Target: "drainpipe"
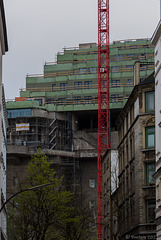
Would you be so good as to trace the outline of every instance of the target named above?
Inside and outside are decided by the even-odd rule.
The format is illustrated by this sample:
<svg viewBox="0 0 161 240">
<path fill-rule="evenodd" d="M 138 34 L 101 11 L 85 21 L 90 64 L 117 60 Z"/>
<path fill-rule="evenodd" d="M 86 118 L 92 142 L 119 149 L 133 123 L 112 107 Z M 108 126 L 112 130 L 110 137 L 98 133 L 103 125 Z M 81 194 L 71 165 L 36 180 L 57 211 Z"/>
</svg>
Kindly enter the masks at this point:
<svg viewBox="0 0 161 240">
<path fill-rule="evenodd" d="M 1 171 L 2 166 L 1 162 L 2 164 L 2 158 L 1 160 L 2 156 L 2 140 L 1 142 L 2 136 L 2 129 L 1 131 L 2 123 L 2 110 L 3 112 L 2 105 L 2 82 L 0 79 L 0 208 L 1 206 L 1 202 L 2 204 L 1 197 L 1 188 L 2 190 L 1 175 L 2 174 Z M 2 230 L 2 217 L 0 214 L 0 240 L 1 240 Z"/>
</svg>

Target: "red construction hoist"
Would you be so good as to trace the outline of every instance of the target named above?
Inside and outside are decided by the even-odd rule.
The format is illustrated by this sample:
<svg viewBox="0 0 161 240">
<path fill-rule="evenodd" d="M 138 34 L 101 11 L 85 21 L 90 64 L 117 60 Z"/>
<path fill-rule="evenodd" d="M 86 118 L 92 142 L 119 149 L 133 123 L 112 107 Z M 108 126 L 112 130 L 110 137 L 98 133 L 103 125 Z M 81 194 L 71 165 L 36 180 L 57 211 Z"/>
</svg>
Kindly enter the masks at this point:
<svg viewBox="0 0 161 240">
<path fill-rule="evenodd" d="M 102 157 L 106 150 L 110 148 L 110 90 L 109 92 L 110 84 L 110 68 L 109 63 L 110 65 L 109 56 L 109 0 L 98 0 L 98 164 L 98 220 L 98 240 L 102 240 L 103 238 L 102 225 L 103 221 L 102 200 L 102 162 L 101 164 Z"/>
</svg>

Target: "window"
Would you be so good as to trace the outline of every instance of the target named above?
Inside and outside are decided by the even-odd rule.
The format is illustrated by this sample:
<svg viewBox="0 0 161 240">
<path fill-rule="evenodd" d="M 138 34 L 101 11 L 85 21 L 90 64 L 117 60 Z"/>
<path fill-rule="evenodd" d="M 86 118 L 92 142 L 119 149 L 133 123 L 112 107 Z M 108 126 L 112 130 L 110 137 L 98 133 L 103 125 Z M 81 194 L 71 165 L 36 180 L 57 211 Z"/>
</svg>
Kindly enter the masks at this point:
<svg viewBox="0 0 161 240">
<path fill-rule="evenodd" d="M 13 109 L 15 110 L 10 110 L 6 111 L 8 112 L 8 118 L 24 117 L 28 117 L 31 116 L 31 109 Z"/>
<path fill-rule="evenodd" d="M 132 86 L 132 79 L 128 79 L 127 82 L 128 86 Z"/>
<path fill-rule="evenodd" d="M 130 210 L 131 222 L 133 222 L 134 217 L 133 217 L 135 213 L 134 208 L 134 203 L 131 197 L 130 201 L 131 199 L 130 204 Z"/>
<path fill-rule="evenodd" d="M 89 187 L 91 188 L 95 188 L 95 179 L 89 179 Z"/>
<path fill-rule="evenodd" d="M 114 220 L 114 234 L 116 234 L 117 230 L 117 222 L 118 221 Z"/>
<path fill-rule="evenodd" d="M 115 55 L 115 61 L 117 62 L 118 61 L 122 61 L 122 55 Z"/>
<path fill-rule="evenodd" d="M 56 90 L 56 84 L 52 84 L 52 91 L 55 92 Z"/>
<path fill-rule="evenodd" d="M 154 200 L 150 200 L 152 201 L 147 201 L 147 222 L 149 223 L 153 223 L 155 220 L 155 210 L 156 204 Z"/>
<path fill-rule="evenodd" d="M 147 54 L 145 53 L 141 54 L 138 56 L 139 61 L 140 60 L 146 60 L 147 58 Z"/>
<path fill-rule="evenodd" d="M 107 208 L 105 203 L 104 208 L 104 216 L 108 215 L 107 214 Z"/>
<path fill-rule="evenodd" d="M 58 105 L 62 105 L 66 104 L 66 99 L 65 98 L 61 98 L 59 99 L 58 100 Z"/>
<path fill-rule="evenodd" d="M 39 102 L 39 106 L 42 106 L 42 99 L 34 99 L 34 101 L 38 101 Z"/>
<path fill-rule="evenodd" d="M 108 223 L 107 230 L 107 237 L 109 240 L 110 236 L 110 225 Z"/>
<path fill-rule="evenodd" d="M 74 104 L 78 104 L 76 105 L 81 104 L 81 97 L 75 97 L 74 100 Z"/>
<path fill-rule="evenodd" d="M 119 71 L 119 67 L 112 67 L 112 72 L 114 73 L 118 73 Z"/>
<path fill-rule="evenodd" d="M 154 163 L 150 163 L 146 165 L 146 171 L 147 175 L 146 178 L 147 176 L 146 181 L 147 185 L 155 185 L 155 177 L 154 179 L 153 175 L 155 172 L 155 164 Z"/>
<path fill-rule="evenodd" d="M 85 74 L 87 70 L 86 68 L 80 68 L 80 74 Z"/>
<path fill-rule="evenodd" d="M 85 89 L 91 89 L 92 87 L 92 81 L 85 81 L 84 86 L 85 84 Z"/>
<path fill-rule="evenodd" d="M 103 173 L 105 173 L 107 168 L 107 162 L 105 160 L 105 163 L 103 165 Z"/>
<path fill-rule="evenodd" d="M 75 82 L 74 85 L 75 89 L 81 89 L 82 87 L 82 82 Z"/>
<path fill-rule="evenodd" d="M 154 91 L 150 91 L 152 92 L 146 92 L 145 95 L 145 103 L 146 101 L 145 106 L 145 111 L 148 112 L 155 111 L 155 95 Z"/>
<path fill-rule="evenodd" d="M 136 49 L 138 47 L 134 45 L 133 45 L 128 47 L 131 49 Z"/>
<path fill-rule="evenodd" d="M 90 96 L 86 96 L 85 98 L 84 96 L 85 104 L 91 104 L 92 97 Z"/>
<path fill-rule="evenodd" d="M 146 148 L 154 148 L 155 146 L 155 127 L 153 126 L 151 127 L 146 127 L 145 131 L 146 139 Z"/>
<path fill-rule="evenodd" d="M 108 177 L 107 182 L 107 191 L 110 187 L 110 179 Z"/>
<path fill-rule="evenodd" d="M 147 71 L 147 65 L 140 65 L 140 71 Z"/>
<path fill-rule="evenodd" d="M 51 104 L 56 103 L 55 99 L 53 98 L 47 98 L 45 103 L 47 104 Z"/>
<path fill-rule="evenodd" d="M 130 139 L 130 148 L 129 146 L 130 154 L 130 161 L 133 157 L 133 141 L 131 137 Z"/>
<path fill-rule="evenodd" d="M 111 102 L 114 103 L 118 102 L 119 101 L 118 97 L 119 99 L 119 94 L 112 94 L 111 97 Z"/>
<path fill-rule="evenodd" d="M 131 58 L 135 56 L 135 54 L 128 54 L 127 56 Z"/>
<path fill-rule="evenodd" d="M 105 181 L 104 186 L 104 195 L 107 191 L 107 185 Z"/>
<path fill-rule="evenodd" d="M 107 227 L 105 225 L 104 230 L 104 240 L 108 239 L 107 238 Z"/>
<path fill-rule="evenodd" d="M 120 85 L 120 80 L 113 80 L 112 83 L 112 87 L 119 87 Z"/>
<path fill-rule="evenodd" d="M 128 144 L 126 144 L 126 147 L 125 158 L 126 156 L 125 161 L 125 165 L 127 165 L 129 161 L 129 157 Z M 126 168 L 127 174 L 128 177 L 128 167 Z"/>
<path fill-rule="evenodd" d="M 89 203 L 89 208 L 91 209 L 95 208 L 95 201 L 94 200 L 90 200 Z"/>
<path fill-rule="evenodd" d="M 119 49 L 117 50 L 125 50 L 125 46 L 121 46 L 117 48 Z"/>
<path fill-rule="evenodd" d="M 95 74 L 96 72 L 96 67 L 90 67 L 89 69 L 89 73 Z"/>
<path fill-rule="evenodd" d="M 107 205 L 107 214 L 111 213 L 110 212 L 110 204 L 108 200 Z"/>
<path fill-rule="evenodd" d="M 66 91 L 68 87 L 68 83 L 61 83 L 60 86 L 60 90 L 62 91 Z"/>
<path fill-rule="evenodd" d="M 143 48 L 149 48 L 149 45 L 143 45 Z"/>
<path fill-rule="evenodd" d="M 76 70 L 73 70 L 74 75 L 75 75 L 79 74 L 79 70 L 78 69 L 74 69 Z"/>
<path fill-rule="evenodd" d="M 129 69 L 133 69 L 133 65 L 127 65 L 126 68 Z"/>
<path fill-rule="evenodd" d="M 19 179 L 16 177 L 14 177 L 14 181 L 12 182 L 14 182 L 14 186 L 18 186 L 19 182 Z"/>
</svg>

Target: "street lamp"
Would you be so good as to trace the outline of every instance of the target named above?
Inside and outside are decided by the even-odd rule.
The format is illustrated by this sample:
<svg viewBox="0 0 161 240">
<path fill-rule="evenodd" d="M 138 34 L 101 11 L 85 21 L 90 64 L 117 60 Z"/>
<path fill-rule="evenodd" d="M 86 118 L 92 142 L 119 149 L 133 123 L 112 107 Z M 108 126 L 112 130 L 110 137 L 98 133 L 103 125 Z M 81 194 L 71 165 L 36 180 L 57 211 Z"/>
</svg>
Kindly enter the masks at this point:
<svg viewBox="0 0 161 240">
<path fill-rule="evenodd" d="M 6 204 L 13 198 L 23 192 L 36 190 L 40 188 L 41 188 L 54 184 L 54 182 L 52 182 L 50 183 L 45 184 L 34 186 L 35 187 L 25 189 L 18 192 L 13 195 L 7 199 L 7 200 L 2 206 L 0 210 L 0 214 Z"/>
</svg>

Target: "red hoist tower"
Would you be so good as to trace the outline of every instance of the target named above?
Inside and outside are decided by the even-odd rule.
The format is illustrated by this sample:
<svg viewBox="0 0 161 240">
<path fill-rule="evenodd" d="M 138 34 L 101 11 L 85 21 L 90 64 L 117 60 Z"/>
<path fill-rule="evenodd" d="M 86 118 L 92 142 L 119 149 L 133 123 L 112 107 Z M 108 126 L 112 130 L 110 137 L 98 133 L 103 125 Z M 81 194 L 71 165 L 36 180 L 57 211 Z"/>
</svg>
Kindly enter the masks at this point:
<svg viewBox="0 0 161 240">
<path fill-rule="evenodd" d="M 103 240 L 102 222 L 103 224 L 102 198 L 102 165 L 101 163 L 102 157 L 106 150 L 110 148 L 110 90 L 109 92 L 110 84 L 110 68 L 109 63 L 110 65 L 109 56 L 109 0 L 98 0 L 98 240 Z"/>
</svg>

